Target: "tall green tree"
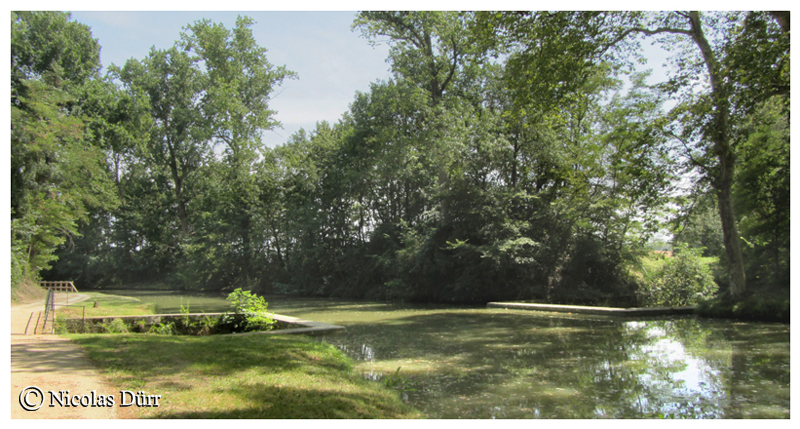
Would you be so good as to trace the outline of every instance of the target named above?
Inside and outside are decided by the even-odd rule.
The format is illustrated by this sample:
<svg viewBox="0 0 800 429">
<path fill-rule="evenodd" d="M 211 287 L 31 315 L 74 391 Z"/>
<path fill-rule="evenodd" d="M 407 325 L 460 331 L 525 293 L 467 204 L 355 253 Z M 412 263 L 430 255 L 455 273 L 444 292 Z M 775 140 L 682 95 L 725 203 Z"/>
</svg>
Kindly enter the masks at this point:
<svg viewBox="0 0 800 429">
<path fill-rule="evenodd" d="M 251 28 L 255 23 L 251 18 L 239 16 L 232 30 L 204 19 L 187 26 L 181 41 L 183 48 L 195 55 L 204 68 L 203 72 L 207 83 L 200 105 L 204 115 L 209 121 L 211 144 L 216 148 L 222 147 L 224 155 L 224 165 L 218 165 L 209 178 L 225 185 L 212 187 L 217 190 L 216 196 L 207 195 L 204 199 L 216 201 L 219 208 L 226 207 L 224 213 L 219 213 L 218 222 L 227 225 L 233 236 L 226 234 L 224 241 L 238 243 L 232 254 L 239 255 L 231 265 L 240 267 L 243 277 L 252 277 L 251 265 L 256 265 L 259 252 L 252 236 L 259 234 L 253 229 L 257 192 L 254 171 L 256 162 L 263 152 L 261 133 L 281 125 L 275 118 L 276 111 L 269 109 L 269 100 L 276 88 L 286 79 L 295 78 L 296 74 L 282 66 L 276 67 L 267 60 L 267 50 L 256 43 Z"/>
<path fill-rule="evenodd" d="M 190 233 L 189 217 L 187 207 L 192 197 L 191 189 L 187 189 L 199 168 L 206 163 L 211 149 L 208 141 L 210 136 L 209 120 L 200 109 L 200 103 L 206 84 L 206 80 L 196 63 L 197 59 L 193 58 L 183 49 L 173 47 L 166 50 L 152 49 L 143 61 L 132 59 L 127 61 L 123 68 L 112 68 L 130 93 L 140 93 L 146 95 L 153 124 L 146 154 L 154 167 L 161 169 L 171 179 L 175 206 L 180 226 L 179 233 L 185 239 Z"/>
<path fill-rule="evenodd" d="M 447 130 L 448 113 L 447 96 L 457 85 L 457 81 L 469 75 L 464 70 L 469 66 L 474 53 L 469 43 L 465 14 L 456 12 L 413 11 L 409 12 L 360 12 L 354 23 L 354 27 L 361 29 L 363 36 L 374 40 L 386 36 L 390 47 L 389 61 L 397 79 L 422 89 L 427 96 L 425 119 L 421 139 L 416 143 L 431 153 L 439 166 L 437 174 L 439 190 L 444 197 L 440 202 L 440 214 L 446 221 L 449 215 L 449 203 L 448 190 L 450 183 L 449 167 L 454 159 L 451 147 L 459 144 Z"/>
<path fill-rule="evenodd" d="M 699 168 L 715 192 L 722 228 L 728 272 L 730 293 L 735 298 L 741 298 L 746 290 L 746 277 L 740 237 L 734 206 L 733 189 L 736 176 L 736 147 L 738 143 L 736 124 L 757 106 L 760 100 L 765 100 L 774 95 L 788 95 L 788 36 L 764 13 L 702 14 L 696 11 L 663 14 L 646 23 L 644 27 L 634 27 L 623 33 L 639 33 L 651 36 L 668 35 L 664 43 L 690 43 L 678 58 L 679 71 L 668 83 L 669 92 L 683 95 L 683 102 L 671 112 L 678 121 L 674 135 L 684 146 L 700 152 L 687 154 L 690 162 Z M 755 20 L 766 35 L 759 37 L 748 37 L 748 31 L 740 32 L 737 26 L 753 26 Z M 707 77 L 708 89 L 697 94 L 695 90 L 698 75 Z M 762 48 L 762 53 L 749 61 L 740 59 L 742 51 L 751 51 Z M 755 74 L 766 76 L 748 81 Z"/>
<path fill-rule="evenodd" d="M 99 45 L 88 27 L 70 20 L 70 14 L 57 12 L 11 12 L 11 207 L 13 284 L 26 275 L 34 278 L 56 258 L 54 252 L 57 246 L 76 235 L 79 223 L 85 221 L 90 210 L 111 208 L 117 203 L 106 167 L 105 156 L 101 146 L 86 129 L 86 123 L 93 121 L 91 109 L 84 110 L 87 96 L 98 90 L 90 85 L 99 78 Z"/>
<path fill-rule="evenodd" d="M 731 295 L 739 298 L 746 290 L 744 266 L 733 204 L 732 191 L 735 173 L 736 120 L 754 108 L 760 101 L 776 95 L 788 97 L 788 26 L 780 26 L 780 20 L 764 12 L 716 14 L 704 14 L 693 11 L 660 13 L 550 12 L 512 14 L 482 14 L 483 29 L 499 29 L 505 46 L 512 49 L 512 57 L 521 64 L 519 76 L 512 84 L 522 101 L 534 93 L 540 99 L 562 99 L 567 85 L 572 85 L 587 77 L 591 67 L 601 61 L 616 61 L 639 46 L 633 35 L 654 37 L 667 48 L 677 51 L 676 73 L 665 87 L 670 95 L 682 97 L 681 102 L 671 113 L 674 120 L 671 136 L 686 148 L 685 157 L 692 166 L 697 167 L 715 190 L 725 245 Z M 563 51 L 572 54 L 563 59 Z M 542 55 L 554 51 L 559 55 Z"/>
</svg>

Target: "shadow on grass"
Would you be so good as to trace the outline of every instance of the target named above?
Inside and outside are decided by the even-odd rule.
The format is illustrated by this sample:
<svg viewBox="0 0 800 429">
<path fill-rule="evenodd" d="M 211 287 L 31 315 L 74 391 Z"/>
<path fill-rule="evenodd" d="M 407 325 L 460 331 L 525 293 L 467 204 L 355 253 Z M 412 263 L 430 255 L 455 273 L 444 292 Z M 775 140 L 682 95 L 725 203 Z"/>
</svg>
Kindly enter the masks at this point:
<svg viewBox="0 0 800 429">
<path fill-rule="evenodd" d="M 256 385 L 247 385 L 228 389 L 224 392 L 239 399 L 243 403 L 252 404 L 241 408 L 218 411 L 169 411 L 159 414 L 157 418 L 196 419 L 237 419 L 241 418 L 256 419 L 341 419 L 364 418 L 409 418 L 418 417 L 418 413 L 412 413 L 410 408 L 400 405 L 395 401 L 387 401 L 386 394 L 370 393 L 346 393 L 335 391 Z"/>
<path fill-rule="evenodd" d="M 311 362 L 320 368 L 349 369 L 347 360 L 328 357 L 324 360 L 314 354 L 324 353 L 325 344 L 311 341 L 300 341 L 296 338 L 252 335 L 179 336 L 139 334 L 110 335 L 81 335 L 73 337 L 74 341 L 87 349 L 90 358 L 103 363 L 104 367 L 133 373 L 145 377 L 169 376 L 178 371 L 194 367 L 196 371 L 208 374 L 223 376 L 235 373 L 247 368 L 262 368 L 269 371 L 292 371 Z"/>
<path fill-rule="evenodd" d="M 144 390 L 164 395 L 166 406 L 148 410 L 140 417 L 169 418 L 402 418 L 415 417 L 414 411 L 402 403 L 396 393 L 353 374 L 350 360 L 331 345 L 306 338 L 252 335 L 232 335 L 199 337 L 126 334 L 122 335 L 75 335 L 74 340 L 86 349 L 90 358 L 109 372 L 115 383 L 129 389 Z"/>
</svg>

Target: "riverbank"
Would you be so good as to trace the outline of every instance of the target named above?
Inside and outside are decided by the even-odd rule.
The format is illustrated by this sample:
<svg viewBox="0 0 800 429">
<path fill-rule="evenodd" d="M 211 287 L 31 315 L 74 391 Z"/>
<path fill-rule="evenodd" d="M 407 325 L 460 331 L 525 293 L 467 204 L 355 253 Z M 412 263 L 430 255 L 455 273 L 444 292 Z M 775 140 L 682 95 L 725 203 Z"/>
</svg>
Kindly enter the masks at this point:
<svg viewBox="0 0 800 429">
<path fill-rule="evenodd" d="M 350 359 L 332 345 L 297 336 L 267 335 L 226 335 L 197 337 L 170 335 L 129 334 L 24 336 L 24 342 L 12 340 L 12 412 L 13 418 L 362 418 L 417 418 L 420 413 L 403 403 L 396 392 L 379 383 L 369 381 L 353 371 Z M 158 407 L 121 407 L 58 408 L 32 413 L 23 411 L 18 403 L 19 389 L 38 383 L 45 390 L 69 390 L 73 393 L 116 393 L 118 406 L 120 390 L 144 392 L 143 396 L 160 395 Z M 86 311 L 87 315 L 142 314 L 152 312 L 152 305 L 128 297 L 90 293 L 82 296 L 82 305 L 60 310 L 59 314 L 76 316 Z M 43 303 L 35 303 L 36 308 L 18 307 L 19 334 L 23 333 L 29 312 L 39 310 Z M 42 359 L 51 361 L 56 357 L 60 358 L 44 371 L 35 362 Z M 75 375 L 80 373 L 88 376 L 76 385 Z M 70 304 L 76 303 L 77 296 L 70 293 Z M 29 345 L 29 341 L 37 341 L 37 347 Z M 26 373 L 19 367 L 29 367 Z"/>
<path fill-rule="evenodd" d="M 71 339 L 86 350 L 89 356 L 108 376 L 114 383 L 132 391 L 143 391 L 147 395 L 160 395 L 159 407 L 148 407 L 137 410 L 142 418 L 293 418 L 331 419 L 336 418 L 417 418 L 420 414 L 403 403 L 395 392 L 378 383 L 368 381 L 352 370 L 352 361 L 332 345 L 303 337 L 248 335 L 185 336 L 140 334 L 118 334 L 114 335 L 69 335 Z"/>
<path fill-rule="evenodd" d="M 704 317 L 733 319 L 753 321 L 790 323 L 790 297 L 788 291 L 760 291 L 752 292 L 741 300 L 733 300 L 725 295 L 700 302 L 697 309 L 697 314 Z"/>
</svg>

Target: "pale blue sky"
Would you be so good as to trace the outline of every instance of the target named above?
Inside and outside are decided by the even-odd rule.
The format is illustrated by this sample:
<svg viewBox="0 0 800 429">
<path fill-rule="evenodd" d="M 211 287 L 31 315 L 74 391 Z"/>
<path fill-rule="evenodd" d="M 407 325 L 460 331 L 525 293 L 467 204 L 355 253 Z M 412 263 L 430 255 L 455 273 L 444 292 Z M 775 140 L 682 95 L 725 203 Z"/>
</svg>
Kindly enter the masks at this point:
<svg viewBox="0 0 800 429">
<path fill-rule="evenodd" d="M 265 144 L 272 146 L 285 142 L 288 137 L 299 129 L 313 130 L 318 121 L 336 122 L 348 108 L 357 91 L 368 92 L 370 83 L 389 78 L 389 66 L 385 61 L 389 49 L 384 45 L 373 47 L 356 32 L 351 31 L 351 25 L 355 16 L 354 12 L 155 12 L 108 12 L 72 11 L 73 19 L 91 27 L 93 35 L 101 45 L 101 60 L 104 67 L 112 63 L 122 66 L 128 58 L 143 59 L 153 45 L 158 49 L 168 49 L 179 37 L 182 27 L 204 17 L 233 29 L 238 14 L 252 17 L 257 23 L 251 27 L 258 43 L 268 49 L 267 57 L 272 64 L 285 66 L 299 74 L 299 79 L 285 81 L 275 92 L 270 104 L 271 108 L 278 111 L 277 118 L 284 128 L 264 133 L 263 138 Z"/>
<path fill-rule="evenodd" d="M 284 127 L 264 133 L 263 140 L 269 146 L 280 144 L 299 129 L 313 130 L 318 121 L 337 122 L 348 108 L 357 91 L 367 92 L 371 83 L 389 78 L 388 47 L 384 44 L 373 47 L 350 28 L 357 10 L 384 4 L 383 8 L 448 8 L 435 1 L 406 3 L 402 6 L 376 2 L 363 4 L 331 3 L 331 7 L 354 11 L 258 11 L 258 9 L 293 9 L 323 8 L 327 3 L 310 3 L 305 0 L 281 3 L 271 1 L 243 3 L 239 0 L 217 3 L 200 2 L 194 3 L 144 0 L 129 7 L 146 8 L 156 11 L 112 11 L 120 5 L 90 1 L 64 2 L 33 0 L 18 9 L 54 9 L 71 11 L 74 19 L 89 26 L 102 47 L 101 58 L 104 67 L 112 63 L 122 66 L 128 58 L 143 59 L 153 45 L 158 49 L 169 48 L 179 39 L 182 27 L 200 19 L 207 18 L 232 28 L 238 15 L 249 15 L 257 22 L 252 28 L 258 44 L 268 49 L 268 58 L 274 65 L 283 65 L 299 74 L 299 79 L 286 81 L 274 94 L 270 106 L 278 112 L 276 117 Z M 655 70 L 650 82 L 664 80 L 664 53 L 655 52 L 647 66 Z M 223 8 L 242 11 L 174 11 L 192 6 L 198 9 Z M 518 9 L 532 6 L 516 2 L 505 6 L 492 3 L 492 7 Z M 467 9 L 481 9 L 468 1 L 463 7 Z M 171 7 L 173 11 L 157 11 Z"/>
<path fill-rule="evenodd" d="M 319 121 L 337 122 L 355 97 L 356 91 L 368 92 L 370 83 L 390 78 L 389 66 L 386 62 L 388 47 L 384 44 L 373 47 L 355 31 L 350 30 L 356 12 L 333 11 L 327 12 L 244 11 L 240 12 L 218 11 L 147 11 L 72 11 L 73 19 L 90 26 L 101 47 L 101 60 L 104 66 L 114 63 L 121 66 L 129 58 L 143 59 L 152 46 L 162 50 L 171 47 L 179 37 L 182 27 L 199 19 L 207 18 L 232 28 L 238 15 L 251 16 L 256 22 L 252 29 L 258 43 L 268 49 L 268 58 L 274 65 L 283 65 L 299 74 L 299 79 L 286 81 L 276 91 L 270 105 L 277 113 L 276 117 L 284 128 L 263 133 L 263 142 L 271 147 L 285 142 L 289 136 L 301 128 L 311 131 Z M 649 66 L 658 69 L 663 58 Z"/>
</svg>

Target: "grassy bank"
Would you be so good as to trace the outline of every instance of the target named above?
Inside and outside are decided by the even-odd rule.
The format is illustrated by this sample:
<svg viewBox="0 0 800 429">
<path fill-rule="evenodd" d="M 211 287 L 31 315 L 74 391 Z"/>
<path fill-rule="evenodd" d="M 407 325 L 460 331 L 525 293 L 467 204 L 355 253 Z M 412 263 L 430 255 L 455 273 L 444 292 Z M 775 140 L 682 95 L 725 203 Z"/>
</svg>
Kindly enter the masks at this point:
<svg viewBox="0 0 800 429">
<path fill-rule="evenodd" d="M 11 301 L 12 305 L 17 305 L 31 303 L 37 301 L 44 300 L 46 297 L 46 291 L 39 286 L 36 282 L 26 279 L 16 284 L 12 284 L 11 289 Z"/>
<path fill-rule="evenodd" d="M 403 403 L 395 392 L 378 383 L 367 381 L 353 371 L 350 360 L 332 345 L 302 337 L 253 335 L 179 336 L 140 334 L 117 335 L 74 335 L 69 337 L 87 350 L 89 357 L 106 371 L 112 382 L 121 389 L 160 395 L 159 408 L 138 408 L 139 417 L 148 418 L 342 418 L 415 418 L 420 414 Z"/>
<path fill-rule="evenodd" d="M 155 309 L 153 304 L 144 302 L 136 298 L 108 294 L 96 292 L 81 292 L 81 294 L 89 296 L 89 299 L 78 303 L 74 303 L 68 307 L 58 307 L 57 312 L 57 318 L 80 318 L 85 313 L 85 317 L 142 315 L 155 313 Z"/>
<path fill-rule="evenodd" d="M 697 310 L 697 314 L 704 317 L 725 318 L 757 321 L 790 323 L 790 296 L 788 291 L 778 291 L 760 290 L 751 292 L 741 300 L 732 300 L 726 295 L 721 296 L 701 302 Z"/>
<path fill-rule="evenodd" d="M 298 336 L 232 335 L 188 336 L 143 334 L 78 334 L 68 336 L 86 350 L 88 355 L 119 389 L 161 396 L 158 408 L 133 408 L 135 416 L 145 418 L 415 418 L 420 414 L 402 402 L 396 392 L 381 384 L 366 380 L 353 371 L 351 360 L 333 345 Z M 90 292 L 90 300 L 77 304 L 85 307 L 86 316 L 153 314 L 153 306 L 134 298 Z M 59 317 L 80 317 L 83 307 L 59 308 Z"/>
</svg>

